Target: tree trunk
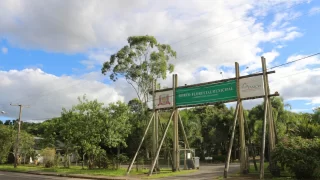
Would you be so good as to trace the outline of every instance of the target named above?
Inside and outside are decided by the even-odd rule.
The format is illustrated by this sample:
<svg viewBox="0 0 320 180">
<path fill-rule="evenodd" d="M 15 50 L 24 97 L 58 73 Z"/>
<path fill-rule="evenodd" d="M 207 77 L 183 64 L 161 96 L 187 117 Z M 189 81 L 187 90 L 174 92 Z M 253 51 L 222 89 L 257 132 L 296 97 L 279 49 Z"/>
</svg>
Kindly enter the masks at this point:
<svg viewBox="0 0 320 180">
<path fill-rule="evenodd" d="M 84 152 L 83 156 L 82 167 L 82 169 L 84 169 L 85 157 L 86 152 L 85 154 Z"/>
</svg>

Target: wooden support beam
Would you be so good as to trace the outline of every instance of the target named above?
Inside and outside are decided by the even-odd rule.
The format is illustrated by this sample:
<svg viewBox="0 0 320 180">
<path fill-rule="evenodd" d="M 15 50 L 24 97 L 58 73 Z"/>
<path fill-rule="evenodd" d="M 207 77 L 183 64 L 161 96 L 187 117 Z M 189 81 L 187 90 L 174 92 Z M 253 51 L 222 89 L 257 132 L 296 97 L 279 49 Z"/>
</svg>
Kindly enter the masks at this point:
<svg viewBox="0 0 320 180">
<path fill-rule="evenodd" d="M 235 111 L 233 124 L 232 128 L 232 132 L 229 146 L 227 158 L 225 164 L 224 174 L 224 178 L 227 178 L 228 176 L 229 165 L 230 161 L 232 148 L 234 139 L 235 129 L 237 121 L 239 109 L 239 105 L 241 104 L 237 103 Z"/>
<path fill-rule="evenodd" d="M 128 176 L 131 170 L 135 160 L 137 156 L 142 145 L 147 133 L 152 122 L 154 118 L 154 114 L 153 114 L 149 121 L 149 122 L 144 133 L 144 134 L 143 138 L 142 138 L 137 150 L 134 156 L 134 157 L 131 162 L 127 170 L 127 173 L 126 173 Z"/>
<path fill-rule="evenodd" d="M 239 104 L 239 131 L 240 149 L 240 172 L 243 174 L 247 174 L 248 172 L 248 167 L 246 155 L 247 154 L 246 151 L 245 136 L 244 125 L 243 108 L 242 103 L 240 96 L 240 85 L 239 81 L 240 77 L 240 72 L 239 65 L 236 61 L 235 66 L 236 76 L 237 94 L 238 99 L 237 100 Z"/>
<path fill-rule="evenodd" d="M 172 118 L 175 113 L 174 111 L 173 111 L 168 122 L 162 138 L 159 146 L 157 150 L 155 158 L 152 163 L 151 167 L 149 171 L 149 176 L 151 176 L 153 172 L 157 159 L 158 161 L 159 154 L 165 138 L 171 122 Z"/>
<path fill-rule="evenodd" d="M 266 78 L 266 70 L 265 61 L 264 57 L 261 57 L 262 66 L 263 72 L 264 88 L 265 92 L 264 105 L 264 116 L 263 123 L 262 136 L 262 140 L 260 158 L 260 179 L 264 179 L 264 165 L 265 153 L 265 149 L 266 131 L 266 127 L 268 112 L 268 90 L 266 84 L 267 79 Z"/>
<path fill-rule="evenodd" d="M 173 98 L 173 110 L 174 114 L 173 121 L 173 151 L 173 163 L 172 170 L 174 173 L 177 169 L 177 149 L 178 147 L 177 148 L 176 132 L 177 134 L 176 129 L 176 113 L 177 115 L 176 110 L 177 110 L 175 104 L 176 104 L 175 102 L 175 98 Z M 175 94 L 176 90 L 176 76 L 177 75 L 173 74 L 173 80 L 172 78 L 173 86 L 172 84 L 173 90 L 173 94 Z"/>
</svg>

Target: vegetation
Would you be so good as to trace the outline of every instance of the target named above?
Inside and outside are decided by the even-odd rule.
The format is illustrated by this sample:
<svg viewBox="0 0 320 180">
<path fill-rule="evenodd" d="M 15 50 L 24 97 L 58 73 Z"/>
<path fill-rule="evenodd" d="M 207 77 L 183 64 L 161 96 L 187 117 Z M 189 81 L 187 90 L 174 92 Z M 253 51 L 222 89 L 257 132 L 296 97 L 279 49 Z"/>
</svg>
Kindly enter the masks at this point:
<svg viewBox="0 0 320 180">
<path fill-rule="evenodd" d="M 128 38 L 128 44 L 111 56 L 110 60 L 103 64 L 102 73 L 109 75 L 111 80 L 116 81 L 120 78 L 124 78 L 135 89 L 138 98 L 131 99 L 127 104 L 119 101 L 106 105 L 96 100 L 89 100 L 84 96 L 78 98 L 78 103 L 70 109 L 62 109 L 61 116 L 41 123 L 22 123 L 21 129 L 20 154 L 20 163 L 28 163 L 30 157 L 40 163 L 39 154 L 44 157 L 41 163 L 48 169 L 58 169 L 61 164 L 65 168 L 71 168 L 71 163 L 82 164 L 81 168 L 93 170 L 98 169 L 121 169 L 120 165 L 129 161 L 133 156 L 141 139 L 148 120 L 152 116 L 147 106 L 149 99 L 149 92 L 153 80 L 160 78 L 165 79 L 168 73 L 172 72 L 174 68 L 170 62 L 176 55 L 169 45 L 160 44 L 153 36 L 134 36 Z M 319 144 L 320 128 L 320 109 L 314 109 L 314 113 L 293 113 L 289 104 L 284 104 L 283 99 L 274 96 L 271 100 L 272 109 L 276 130 L 277 146 L 273 152 L 269 152 L 267 146 L 265 151 L 266 161 L 271 156 L 280 164 L 283 170 L 289 170 L 298 178 L 314 178 L 319 176 L 320 148 Z M 190 146 L 194 148 L 196 155 L 203 161 L 207 157 L 212 157 L 212 162 L 223 162 L 226 156 L 231 134 L 234 112 L 233 108 L 220 103 L 210 106 L 191 108 L 179 110 L 183 121 Z M 245 110 L 246 136 L 250 156 L 259 156 L 264 112 L 264 104 L 260 104 L 249 110 Z M 0 127 L 0 164 L 13 162 L 13 150 L 16 134 L 17 125 L 15 120 L 6 120 Z M 150 160 L 151 144 L 150 131 L 137 159 L 142 164 L 148 164 Z M 159 156 L 166 162 L 170 162 L 172 139 L 172 131 L 169 131 L 162 150 Z M 171 112 L 165 111 L 160 113 L 159 137 L 162 137 L 163 130 Z M 232 155 L 232 160 L 238 159 L 239 128 L 236 128 L 234 147 Z M 183 139 L 183 135 L 179 133 L 179 140 Z"/>
<path fill-rule="evenodd" d="M 60 164 L 67 168 L 71 168 L 71 162 L 86 165 L 88 169 L 121 169 L 120 165 L 129 161 L 132 157 L 142 136 L 144 121 L 140 118 L 141 112 L 141 102 L 137 99 L 133 99 L 126 104 L 118 102 L 105 105 L 95 100 L 89 100 L 84 96 L 79 99 L 79 103 L 68 110 L 63 109 L 60 117 L 40 123 L 22 123 L 22 129 L 20 146 L 27 162 L 30 157 L 36 159 L 35 148 L 44 155 L 51 147 L 56 150 L 55 156 L 50 155 L 50 161 L 43 162 L 43 166 L 50 168 L 58 168 Z M 289 106 L 285 105 L 281 98 L 272 98 L 272 104 L 276 127 L 278 141 L 275 151 L 271 153 L 272 157 L 278 162 L 284 172 L 289 171 L 298 178 L 314 178 L 319 176 L 320 149 L 319 144 L 320 127 L 319 120 L 319 109 L 315 109 L 313 113 L 297 113 L 291 112 Z M 212 162 L 224 162 L 229 142 L 234 109 L 222 104 L 211 106 L 184 109 L 180 111 L 191 147 L 195 147 L 196 156 L 203 160 L 207 157 L 212 157 Z M 251 138 L 250 156 L 254 155 L 259 156 L 259 147 L 261 139 L 261 127 L 263 116 L 263 103 L 245 111 L 245 118 L 247 126 L 246 136 Z M 7 121 L 0 126 L 1 158 L 1 163 L 12 163 L 13 147 L 16 134 L 16 126 L 15 121 Z M 146 164 L 150 163 L 150 156 L 146 153 L 151 151 L 150 140 L 148 138 L 138 157 L 140 164 Z M 170 130 L 160 155 L 166 162 L 170 161 L 171 133 Z M 160 117 L 160 127 L 164 126 L 171 112 L 161 112 Z M 33 135 L 42 138 L 40 142 L 31 141 Z M 238 153 L 232 153 L 232 160 L 238 159 Z M 266 148 L 266 161 L 270 155 Z M 71 161 L 71 153 L 76 157 Z M 235 138 L 235 146 L 239 139 Z M 238 133 L 238 128 L 236 128 L 236 138 Z M 179 139 L 183 139 L 181 133 Z M 160 131 L 160 138 L 163 132 Z M 145 114 L 150 117 L 149 113 Z"/>
<path fill-rule="evenodd" d="M 320 171 L 320 139 L 316 138 L 317 139 L 304 139 L 300 137 L 290 137 L 292 138 L 285 137 L 278 145 L 272 155 L 282 166 L 287 168 L 299 179 L 311 179 L 318 176 Z"/>
</svg>

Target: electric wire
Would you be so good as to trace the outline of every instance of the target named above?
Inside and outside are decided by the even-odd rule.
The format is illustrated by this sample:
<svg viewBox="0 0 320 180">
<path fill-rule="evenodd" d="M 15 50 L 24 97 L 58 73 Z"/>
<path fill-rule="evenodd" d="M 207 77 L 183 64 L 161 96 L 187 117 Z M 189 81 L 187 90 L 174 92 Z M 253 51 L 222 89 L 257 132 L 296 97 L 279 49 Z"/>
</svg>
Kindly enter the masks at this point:
<svg viewBox="0 0 320 180">
<path fill-rule="evenodd" d="M 57 89 L 50 91 L 48 91 L 50 92 L 46 94 L 42 93 L 41 95 L 35 95 L 33 96 L 41 97 L 46 96 L 44 95 L 52 94 L 54 92 L 62 90 L 70 87 L 75 86 L 79 84 L 80 84 L 84 83 L 81 81 L 79 82 L 74 84 L 70 86 L 64 87 L 66 88 Z M 236 38 L 225 42 L 224 43 L 232 41 L 246 36 L 252 34 L 256 32 L 252 32 L 252 33 L 247 34 L 241 37 Z M 287 9 L 290 9 L 294 7 L 295 6 L 299 5 L 300 4 L 295 4 L 297 5 L 294 5 Z M 15 101 L 20 100 L 25 98 L 24 96 L 23 98 L 19 98 L 13 101 Z M 31 99 L 32 97 L 32 96 L 28 96 L 28 99 Z M 299 17 L 302 16 L 301 14 Z M 187 55 L 183 56 L 184 57 Z M 77 79 L 80 80 L 82 79 Z M 226 24 L 228 24 L 227 22 Z M 181 39 L 180 41 L 182 41 Z M 175 43 L 177 43 L 176 41 Z M 181 56 L 180 58 L 182 58 Z M 4 103 L 3 105 L 5 105 Z"/>
<path fill-rule="evenodd" d="M 277 80 L 270 82 L 269 83 L 269 84 L 278 83 L 279 83 L 278 80 L 280 80 L 290 77 L 300 74 L 304 73 L 309 70 L 303 70 L 305 71 L 303 71 L 296 73 L 291 74 L 284 76 L 279 77 Z M 61 118 L 59 117 L 54 117 L 50 118 L 34 118 L 22 119 L 22 121 L 31 121 L 44 120 L 48 120 L 56 118 Z M 147 103 L 149 102 L 153 102 L 153 99 L 146 101 Z M 175 97 L 175 95 L 171 95 L 168 97 Z M 157 98 L 155 99 L 156 101 L 160 99 L 161 98 Z M 320 71 L 320 69 L 315 70 L 318 71 Z M 312 70 L 310 70 L 310 71 L 314 71 Z M 256 80 L 259 81 L 261 80 Z M 256 81 L 251 81 L 254 82 Z"/>
</svg>

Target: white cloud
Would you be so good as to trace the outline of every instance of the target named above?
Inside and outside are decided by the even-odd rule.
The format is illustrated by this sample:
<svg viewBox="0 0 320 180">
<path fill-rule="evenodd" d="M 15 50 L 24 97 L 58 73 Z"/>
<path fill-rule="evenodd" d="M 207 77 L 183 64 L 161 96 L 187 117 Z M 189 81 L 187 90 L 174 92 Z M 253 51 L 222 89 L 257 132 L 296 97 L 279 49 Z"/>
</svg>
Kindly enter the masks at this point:
<svg viewBox="0 0 320 180">
<path fill-rule="evenodd" d="M 298 37 L 301 37 L 302 35 L 302 33 L 295 31 L 293 31 L 287 34 L 286 35 L 283 39 L 283 40 L 287 41 L 292 40 Z"/>
<path fill-rule="evenodd" d="M 124 100 L 124 97 L 118 93 L 112 85 L 106 85 L 100 82 L 96 81 L 81 79 L 68 76 L 63 76 L 59 77 L 51 74 L 46 73 L 39 69 L 26 69 L 19 71 L 15 70 L 5 71 L 0 71 L 0 80 L 1 92 L 0 101 L 1 103 L 0 108 L 6 112 L 7 112 L 7 116 L 16 118 L 18 114 L 18 108 L 8 105 L 11 103 L 18 103 L 28 105 L 31 107 L 23 110 L 23 120 L 34 120 L 50 118 L 59 116 L 62 109 L 62 107 L 68 108 L 77 103 L 77 97 L 86 94 L 89 99 L 97 99 L 106 104 L 119 100 Z"/>
<path fill-rule="evenodd" d="M 302 112 L 309 112 L 312 110 L 310 109 L 291 109 L 290 111 L 297 113 Z"/>
<path fill-rule="evenodd" d="M 320 67 L 319 69 L 320 61 L 320 56 L 315 56 L 310 58 L 309 58 L 290 64 L 286 66 L 277 68 L 276 71 L 277 73 L 270 75 L 269 82 L 270 80 L 270 88 L 272 93 L 278 91 L 282 97 L 286 100 L 308 100 L 312 104 L 320 104 L 320 90 L 319 92 L 320 84 L 320 79 L 318 78 L 320 75 Z M 295 55 L 297 56 L 292 56 L 288 58 L 287 62 L 291 62 L 294 60 L 299 59 L 307 55 Z"/>
<path fill-rule="evenodd" d="M 302 35 L 298 28 L 290 24 L 293 20 L 302 14 L 291 9 L 286 10 L 294 5 L 307 2 L 306 0 L 255 1 L 251 0 L 233 1 L 209 1 L 187 0 L 167 1 L 169 0 L 154 1 L 140 0 L 134 1 L 128 0 L 108 1 L 98 0 L 94 1 L 72 0 L 65 2 L 50 0 L 44 2 L 35 0 L 26 1 L 20 0 L 1 0 L 0 5 L 0 34 L 14 46 L 30 49 L 40 49 L 52 52 L 72 53 L 76 52 L 85 53 L 88 57 L 80 62 L 90 70 L 108 60 L 110 55 L 126 44 L 126 37 L 133 35 L 154 35 L 162 43 L 178 42 L 171 45 L 177 52 L 178 56 L 177 60 L 173 62 L 176 66 L 175 71 L 179 76 L 179 85 L 192 84 L 221 79 L 220 66 L 224 65 L 233 68 L 234 62 L 238 61 L 240 65 L 250 67 L 244 73 L 261 68 L 259 55 L 264 55 L 267 59 L 269 65 L 280 55 L 277 50 L 265 51 L 259 45 L 266 42 L 273 42 L 278 48 L 284 47 L 286 41 L 293 40 Z M 121 97 L 127 100 L 135 96 L 134 90 L 122 79 L 110 86 L 97 83 L 94 87 L 98 86 L 107 93 L 116 90 L 115 97 Z M 36 86 L 42 86 L 36 92 L 46 91 L 47 81 L 36 83 L 19 76 L 20 79 L 12 80 L 7 82 L 33 82 L 26 85 L 26 92 L 20 96 L 27 96 L 29 91 L 37 90 Z M 103 76 L 98 72 L 91 72 L 81 77 L 90 80 L 108 78 Z M 114 95 L 106 95 L 99 91 L 88 90 L 91 95 L 106 100 Z M 274 23 L 268 24 L 260 21 L 270 12 L 275 14 Z M 79 81 L 72 77 L 56 77 L 57 82 L 69 84 L 74 81 Z M 163 86 L 172 87 L 171 74 L 167 80 L 159 80 Z M 74 87 L 78 95 L 84 91 L 76 85 L 66 92 L 71 97 Z M 231 71 L 224 72 L 224 78 L 233 77 L 235 72 Z M 289 91 L 283 86 L 276 86 L 280 92 Z M 54 76 L 42 72 L 41 78 Z M 200 67 L 204 67 L 209 70 L 196 72 Z M 56 82 L 52 79 L 49 84 L 53 86 Z M 290 68 L 281 70 L 292 72 Z M 90 89 L 89 85 L 85 85 L 85 89 Z M 247 16 L 253 11 L 254 16 Z M 61 103 L 57 106 L 60 112 Z M 19 74 L 27 70 L 15 72 Z M 288 98 L 295 97 L 291 94 Z M 69 105 L 76 101 L 70 101 Z"/>
<path fill-rule="evenodd" d="M 1 51 L 3 54 L 7 54 L 8 52 L 8 48 L 4 47 L 3 48 L 2 46 Z"/>
<path fill-rule="evenodd" d="M 103 50 L 93 50 L 88 53 L 88 58 L 87 60 L 83 60 L 80 62 L 88 68 L 86 69 L 91 69 L 95 68 L 96 65 L 101 66 L 104 62 L 109 60 L 110 56 L 113 52 L 109 50 L 105 49 L 101 49 Z"/>
<path fill-rule="evenodd" d="M 312 16 L 317 14 L 320 13 L 320 7 L 314 7 L 309 10 L 309 15 Z"/>
</svg>

